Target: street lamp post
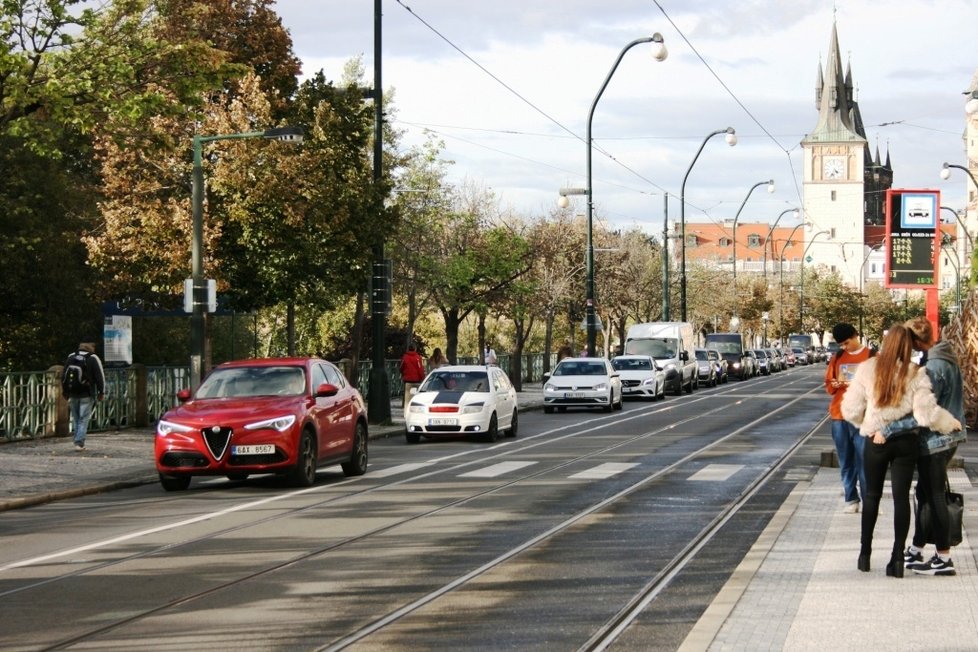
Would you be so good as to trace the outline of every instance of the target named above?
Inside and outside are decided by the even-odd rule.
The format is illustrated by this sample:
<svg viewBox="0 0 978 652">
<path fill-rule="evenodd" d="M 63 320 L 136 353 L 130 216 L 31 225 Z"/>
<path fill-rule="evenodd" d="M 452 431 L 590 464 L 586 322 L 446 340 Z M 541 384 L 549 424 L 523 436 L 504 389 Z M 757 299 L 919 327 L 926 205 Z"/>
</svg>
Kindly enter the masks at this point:
<svg viewBox="0 0 978 652">
<path fill-rule="evenodd" d="M 940 210 L 945 210 L 951 212 L 955 217 L 972 249 L 973 249 L 974 245 L 973 238 L 968 231 L 965 222 L 961 218 L 957 211 L 949 207 L 945 206 L 940 206 Z"/>
<path fill-rule="evenodd" d="M 653 54 L 654 58 L 660 62 L 666 59 L 668 55 L 662 35 L 657 32 L 651 36 L 636 39 L 629 43 L 622 49 L 593 100 L 587 116 L 586 135 L 586 221 L 586 323 L 588 356 L 594 356 L 596 343 L 593 249 L 592 233 L 593 223 L 592 147 L 592 127 L 593 115 L 598 102 L 621 61 L 628 50 L 637 45 L 650 42 L 659 44 Z"/>
<path fill-rule="evenodd" d="M 789 235 L 779 254 L 779 266 L 780 270 L 779 291 L 780 296 L 779 309 L 779 339 L 783 339 L 784 330 L 783 323 L 784 293 L 784 254 L 786 249 L 790 244 L 792 238 L 797 230 L 803 226 L 804 222 L 795 226 Z"/>
<path fill-rule="evenodd" d="M 737 225 L 740 214 L 749 198 L 754 190 L 762 185 L 768 184 L 768 193 L 773 193 L 775 190 L 774 182 L 772 178 L 771 180 L 759 182 L 753 185 L 748 192 L 734 217 L 732 228 L 733 252 L 732 251 L 733 267 L 733 283 L 735 295 L 737 286 L 736 280 L 737 270 L 736 266 L 737 260 L 736 250 L 737 246 Z"/>
<path fill-rule="evenodd" d="M 816 239 L 820 235 L 830 235 L 830 231 L 824 230 L 814 234 L 805 249 L 801 258 L 800 277 L 799 312 L 799 325 L 800 331 L 804 330 L 803 316 L 804 306 L 804 268 L 805 260 L 808 251 Z"/>
<path fill-rule="evenodd" d="M 766 311 L 762 313 L 763 329 L 763 336 L 762 341 L 765 348 L 768 346 L 768 332 L 767 334 L 768 323 L 770 316 L 769 312 Z"/>
<path fill-rule="evenodd" d="M 203 262 L 203 203 L 204 183 L 202 159 L 203 144 L 224 140 L 262 138 L 300 144 L 303 139 L 303 129 L 296 127 L 280 127 L 266 130 L 209 136 L 194 135 L 192 141 L 193 162 L 192 179 L 192 226 L 191 265 L 192 269 L 191 334 L 191 346 L 190 377 L 192 389 L 196 389 L 199 385 L 202 377 L 206 332 L 207 285 L 204 277 Z"/>
<path fill-rule="evenodd" d="M 954 254 L 954 258 L 948 257 L 948 260 L 951 261 L 955 270 L 956 280 L 956 300 L 957 312 L 960 316 L 961 311 L 960 272 L 960 260 L 956 251 L 950 238 L 945 234 L 942 239 L 941 248 L 946 252 L 950 252 Z"/>
<path fill-rule="evenodd" d="M 955 164 L 952 164 L 945 162 L 940 173 L 941 178 L 945 180 L 949 179 L 951 174 L 949 169 L 954 168 L 964 171 L 975 185 L 978 189 L 978 181 L 967 167 Z"/>
<path fill-rule="evenodd" d="M 713 137 L 720 134 L 725 134 L 726 143 L 731 146 L 736 145 L 737 139 L 735 129 L 729 126 L 728 128 L 714 131 L 707 135 L 690 164 L 684 176 L 681 187 L 680 206 L 680 237 L 681 241 L 680 248 L 680 289 L 681 321 L 687 321 L 687 286 L 685 249 L 686 251 L 685 228 L 685 188 L 688 177 L 695 163 L 706 144 Z"/>
<path fill-rule="evenodd" d="M 794 208 L 789 208 L 782 212 L 770 227 L 763 244 L 763 275 L 766 283 L 767 252 L 769 239 L 778 223 L 783 216 L 789 213 L 793 213 L 793 218 L 797 219 L 799 215 L 799 211 Z"/>
<path fill-rule="evenodd" d="M 859 330 L 860 338 L 864 339 L 864 292 L 865 266 L 873 252 L 879 249 L 885 245 L 885 236 L 884 240 L 877 244 L 870 247 L 865 256 L 860 268 L 859 290 L 860 300 L 859 323 Z"/>
</svg>

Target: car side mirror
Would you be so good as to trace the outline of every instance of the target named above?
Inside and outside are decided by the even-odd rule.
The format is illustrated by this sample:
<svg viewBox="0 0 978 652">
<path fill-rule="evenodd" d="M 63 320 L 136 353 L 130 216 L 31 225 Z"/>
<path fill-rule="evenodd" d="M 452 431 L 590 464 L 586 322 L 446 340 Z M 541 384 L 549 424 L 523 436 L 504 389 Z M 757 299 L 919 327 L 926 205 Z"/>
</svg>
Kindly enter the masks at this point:
<svg viewBox="0 0 978 652">
<path fill-rule="evenodd" d="M 412 396 L 416 395 L 418 392 L 419 387 L 413 387 L 409 390 L 409 394 Z"/>
<path fill-rule="evenodd" d="M 179 402 L 183 403 L 189 400 L 191 396 L 191 390 L 186 388 L 178 391 L 176 396 Z"/>
<path fill-rule="evenodd" d="M 329 397 L 334 396 L 338 393 L 339 389 L 338 387 L 332 384 L 328 383 L 323 383 L 318 386 L 316 390 L 315 397 Z"/>
<path fill-rule="evenodd" d="M 689 360 L 689 356 L 687 351 L 681 351 L 680 354 L 680 360 L 684 362 L 688 361 Z"/>
<path fill-rule="evenodd" d="M 551 373 L 549 372 L 545 372 L 543 375 L 543 379 L 546 380 L 547 380 L 551 377 Z"/>
</svg>

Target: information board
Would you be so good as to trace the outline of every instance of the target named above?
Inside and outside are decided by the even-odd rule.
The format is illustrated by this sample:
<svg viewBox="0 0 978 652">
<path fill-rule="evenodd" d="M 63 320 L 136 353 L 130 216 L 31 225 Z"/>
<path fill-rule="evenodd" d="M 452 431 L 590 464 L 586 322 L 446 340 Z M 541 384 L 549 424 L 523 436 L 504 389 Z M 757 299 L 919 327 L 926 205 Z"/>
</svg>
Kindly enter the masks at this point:
<svg viewBox="0 0 978 652">
<path fill-rule="evenodd" d="M 940 204 L 940 193 L 935 190 L 886 190 L 886 257 L 885 288 L 937 288 L 937 253 L 939 249 L 938 212 Z"/>
</svg>

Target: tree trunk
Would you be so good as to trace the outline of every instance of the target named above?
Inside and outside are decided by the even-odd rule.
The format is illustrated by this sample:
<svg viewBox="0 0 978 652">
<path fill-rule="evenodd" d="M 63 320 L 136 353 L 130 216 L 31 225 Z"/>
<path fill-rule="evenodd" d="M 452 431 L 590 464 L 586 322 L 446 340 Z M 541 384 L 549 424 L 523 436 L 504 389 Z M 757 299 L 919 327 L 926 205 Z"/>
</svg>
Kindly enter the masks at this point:
<svg viewBox="0 0 978 652">
<path fill-rule="evenodd" d="M 407 295 L 408 311 L 405 338 L 404 349 L 407 350 L 408 346 L 414 342 L 414 328 L 417 317 L 417 299 L 415 290 L 412 288 Z"/>
<path fill-rule="evenodd" d="M 445 324 L 446 346 L 445 355 L 451 364 L 457 364 L 458 336 L 459 327 L 462 319 L 458 308 L 452 308 L 448 310 L 441 310 Z"/>
<path fill-rule="evenodd" d="M 544 358 L 542 368 L 544 372 L 548 372 L 551 370 L 550 366 L 552 355 L 553 323 L 554 325 L 555 315 L 553 310 L 548 310 L 546 314 L 545 327 Z"/>
<path fill-rule="evenodd" d="M 486 341 L 486 329 L 485 327 L 486 313 L 481 310 L 478 314 L 477 333 L 478 331 L 479 364 L 485 365 L 486 363 L 485 357 Z"/>
<path fill-rule="evenodd" d="M 287 348 L 289 356 L 295 356 L 295 304 L 290 301 L 287 305 Z"/>
<path fill-rule="evenodd" d="M 359 362 L 365 322 L 365 294 L 362 290 L 357 292 L 355 313 L 352 333 L 350 374 L 349 381 L 355 387 L 359 387 Z"/>
</svg>

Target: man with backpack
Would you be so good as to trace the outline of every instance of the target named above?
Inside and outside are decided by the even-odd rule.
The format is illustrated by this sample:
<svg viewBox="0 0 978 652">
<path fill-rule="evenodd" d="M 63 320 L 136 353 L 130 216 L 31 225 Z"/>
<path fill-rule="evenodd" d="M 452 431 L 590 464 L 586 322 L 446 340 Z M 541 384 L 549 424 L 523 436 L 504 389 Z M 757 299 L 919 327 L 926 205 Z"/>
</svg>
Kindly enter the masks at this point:
<svg viewBox="0 0 978 652">
<path fill-rule="evenodd" d="M 89 338 L 79 344 L 78 350 L 69 355 L 65 363 L 62 378 L 63 397 L 68 400 L 71 418 L 74 424 L 74 447 L 76 451 L 84 451 L 87 431 L 96 400 L 104 400 L 105 381 L 102 363 L 95 353 L 95 340 Z"/>
</svg>

